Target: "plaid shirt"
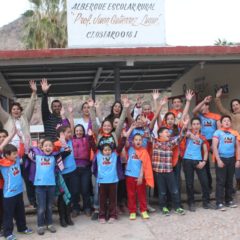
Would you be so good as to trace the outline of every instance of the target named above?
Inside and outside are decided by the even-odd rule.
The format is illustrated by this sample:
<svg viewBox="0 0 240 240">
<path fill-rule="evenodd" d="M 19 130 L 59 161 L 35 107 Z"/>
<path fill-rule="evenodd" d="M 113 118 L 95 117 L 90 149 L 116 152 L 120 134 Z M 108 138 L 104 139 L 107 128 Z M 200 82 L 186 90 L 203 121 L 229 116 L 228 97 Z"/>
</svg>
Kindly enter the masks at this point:
<svg viewBox="0 0 240 240">
<path fill-rule="evenodd" d="M 153 150 L 152 163 L 153 171 L 160 173 L 168 173 L 173 171 L 172 162 L 173 151 L 172 150 L 174 146 L 178 145 L 182 138 L 182 136 L 178 136 L 174 138 L 172 138 L 168 141 L 164 142 L 160 142 L 156 140 L 153 141 Z"/>
</svg>

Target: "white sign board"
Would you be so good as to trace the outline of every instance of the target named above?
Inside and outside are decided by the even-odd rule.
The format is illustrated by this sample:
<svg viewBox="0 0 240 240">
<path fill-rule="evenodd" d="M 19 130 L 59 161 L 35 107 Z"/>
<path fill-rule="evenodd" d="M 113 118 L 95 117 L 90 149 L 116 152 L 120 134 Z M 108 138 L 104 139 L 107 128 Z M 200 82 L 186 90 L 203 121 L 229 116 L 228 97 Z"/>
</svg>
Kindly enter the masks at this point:
<svg viewBox="0 0 240 240">
<path fill-rule="evenodd" d="M 164 0 L 67 0 L 68 37 L 68 47 L 91 48 L 114 47 L 139 47 L 160 46 L 165 44 Z"/>
</svg>

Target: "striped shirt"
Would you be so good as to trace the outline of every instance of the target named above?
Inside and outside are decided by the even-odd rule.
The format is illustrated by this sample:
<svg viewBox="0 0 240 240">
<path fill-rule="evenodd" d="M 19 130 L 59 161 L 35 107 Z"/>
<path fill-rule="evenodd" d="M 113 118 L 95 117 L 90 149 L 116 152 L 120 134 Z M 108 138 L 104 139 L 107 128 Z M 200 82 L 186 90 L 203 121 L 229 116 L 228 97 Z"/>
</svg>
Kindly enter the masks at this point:
<svg viewBox="0 0 240 240">
<path fill-rule="evenodd" d="M 42 99 L 41 109 L 42 111 L 42 117 L 44 128 L 45 137 L 49 138 L 53 141 L 57 140 L 57 137 L 56 128 L 58 124 L 65 125 L 69 125 L 69 121 L 61 118 L 61 116 L 54 115 L 54 114 L 50 112 L 48 105 L 48 96 L 47 94 L 43 94 Z"/>
<path fill-rule="evenodd" d="M 178 145 L 182 138 L 183 137 L 178 136 L 174 138 L 172 138 L 168 141 L 164 142 L 160 142 L 156 140 L 153 141 L 153 148 L 152 163 L 153 171 L 159 173 L 168 173 L 173 171 L 172 161 L 173 155 L 173 151 L 172 149 L 177 145 Z"/>
</svg>

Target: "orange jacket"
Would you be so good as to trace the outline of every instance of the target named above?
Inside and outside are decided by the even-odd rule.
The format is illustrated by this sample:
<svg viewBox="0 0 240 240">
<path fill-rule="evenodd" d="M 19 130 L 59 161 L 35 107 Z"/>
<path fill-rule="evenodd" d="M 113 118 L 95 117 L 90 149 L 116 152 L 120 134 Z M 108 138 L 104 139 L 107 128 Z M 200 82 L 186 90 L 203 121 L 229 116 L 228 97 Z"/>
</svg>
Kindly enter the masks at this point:
<svg viewBox="0 0 240 240">
<path fill-rule="evenodd" d="M 145 178 L 146 182 L 147 185 L 152 188 L 154 187 L 154 180 L 153 176 L 152 165 L 150 157 L 147 150 L 145 148 L 141 147 L 139 148 L 134 148 L 136 152 L 136 154 L 142 162 L 144 178 Z"/>
</svg>

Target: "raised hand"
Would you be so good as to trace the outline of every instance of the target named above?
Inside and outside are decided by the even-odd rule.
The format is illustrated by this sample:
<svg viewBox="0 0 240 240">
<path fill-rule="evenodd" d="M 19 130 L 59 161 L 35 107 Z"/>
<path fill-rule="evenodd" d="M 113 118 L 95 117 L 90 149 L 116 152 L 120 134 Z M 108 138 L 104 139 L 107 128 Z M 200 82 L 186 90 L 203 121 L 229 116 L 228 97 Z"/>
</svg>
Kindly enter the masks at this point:
<svg viewBox="0 0 240 240">
<path fill-rule="evenodd" d="M 137 107 L 141 107 L 142 103 L 142 98 L 144 98 L 140 95 L 137 95 L 136 101 L 136 105 Z"/>
<path fill-rule="evenodd" d="M 69 102 L 67 106 L 68 111 L 71 115 L 73 112 L 73 106 L 72 102 Z"/>
<path fill-rule="evenodd" d="M 94 105 L 95 105 L 96 110 L 97 109 L 100 108 L 101 101 L 100 100 L 96 100 Z"/>
<path fill-rule="evenodd" d="M 188 91 L 187 89 L 185 96 L 187 101 L 191 101 L 193 97 L 195 94 L 193 90 L 189 89 Z"/>
<path fill-rule="evenodd" d="M 33 93 L 36 93 L 37 92 L 37 88 L 36 83 L 34 80 L 30 80 L 29 83 L 29 85 Z"/>
<path fill-rule="evenodd" d="M 160 106 L 161 106 L 165 105 L 168 101 L 168 96 L 167 98 L 166 96 L 162 98 L 159 102 Z"/>
<path fill-rule="evenodd" d="M 67 146 L 65 138 L 65 135 L 62 131 L 60 134 L 59 140 L 61 143 L 62 147 L 66 147 Z"/>
<path fill-rule="evenodd" d="M 63 120 L 64 118 L 65 120 L 65 110 L 63 105 L 60 112 L 60 114 Z"/>
<path fill-rule="evenodd" d="M 92 129 L 89 128 L 88 131 L 88 136 L 93 136 L 93 132 Z"/>
<path fill-rule="evenodd" d="M 48 92 L 50 87 L 51 87 L 51 84 L 48 84 L 48 82 L 46 78 L 44 78 L 42 79 L 40 84 L 41 84 L 42 91 L 45 93 L 47 93 Z"/>
<path fill-rule="evenodd" d="M 124 107 L 127 108 L 130 106 L 130 102 L 127 95 L 123 95 L 121 98 L 121 100 L 123 104 Z"/>
<path fill-rule="evenodd" d="M 155 101 L 156 100 L 159 98 L 160 94 L 158 89 L 154 89 L 152 93 L 152 97 Z"/>
<path fill-rule="evenodd" d="M 95 104 L 93 99 L 91 98 L 90 98 L 87 100 L 89 107 L 93 107 L 94 105 Z"/>
<path fill-rule="evenodd" d="M 212 96 L 208 95 L 210 96 L 205 97 L 204 100 L 205 103 L 210 103 L 212 99 Z"/>
<path fill-rule="evenodd" d="M 216 98 L 220 98 L 222 95 L 222 91 L 223 91 L 221 87 L 217 92 L 216 94 Z"/>
</svg>

